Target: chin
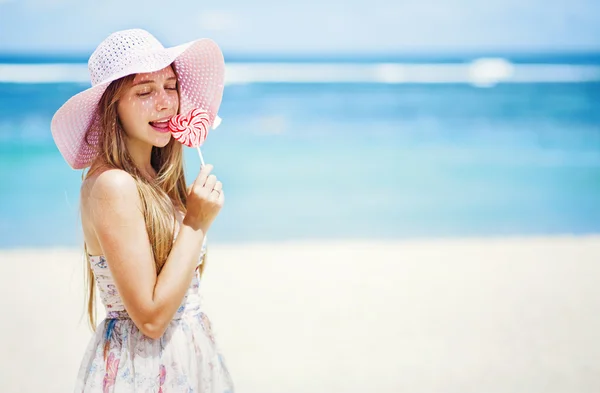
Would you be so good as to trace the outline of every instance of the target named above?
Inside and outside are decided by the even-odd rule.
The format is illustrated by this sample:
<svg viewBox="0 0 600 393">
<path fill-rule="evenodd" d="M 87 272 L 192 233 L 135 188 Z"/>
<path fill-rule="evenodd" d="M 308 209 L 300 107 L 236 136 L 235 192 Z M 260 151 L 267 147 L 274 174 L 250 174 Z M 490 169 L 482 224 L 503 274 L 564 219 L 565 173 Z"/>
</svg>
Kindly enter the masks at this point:
<svg viewBox="0 0 600 393">
<path fill-rule="evenodd" d="M 170 141 L 171 139 L 171 135 L 169 132 L 168 134 L 162 135 L 159 136 L 155 138 L 152 144 L 156 147 L 161 148 L 165 147 Z"/>
</svg>

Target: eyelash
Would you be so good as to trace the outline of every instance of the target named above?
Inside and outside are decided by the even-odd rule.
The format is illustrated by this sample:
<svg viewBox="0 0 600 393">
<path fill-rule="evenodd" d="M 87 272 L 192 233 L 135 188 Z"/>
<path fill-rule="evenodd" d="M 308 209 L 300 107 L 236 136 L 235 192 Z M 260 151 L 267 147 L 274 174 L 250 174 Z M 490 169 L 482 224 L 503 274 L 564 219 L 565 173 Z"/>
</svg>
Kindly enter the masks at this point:
<svg viewBox="0 0 600 393">
<path fill-rule="evenodd" d="M 151 92 L 147 92 L 143 93 L 138 93 L 137 95 L 140 97 L 145 97 L 149 95 L 150 93 Z M 165 90 L 172 90 L 176 91 L 178 89 L 175 87 L 171 88 L 165 88 Z"/>
</svg>

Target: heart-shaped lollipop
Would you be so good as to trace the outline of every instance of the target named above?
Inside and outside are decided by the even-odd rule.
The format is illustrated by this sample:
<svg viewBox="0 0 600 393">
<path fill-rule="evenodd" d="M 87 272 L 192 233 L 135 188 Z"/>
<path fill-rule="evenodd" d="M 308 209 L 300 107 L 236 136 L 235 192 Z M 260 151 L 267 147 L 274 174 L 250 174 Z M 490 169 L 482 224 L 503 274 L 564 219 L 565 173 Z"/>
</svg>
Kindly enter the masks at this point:
<svg viewBox="0 0 600 393">
<path fill-rule="evenodd" d="M 200 147 L 207 138 L 210 125 L 209 124 L 210 119 L 208 113 L 198 108 L 195 108 L 186 114 L 179 114 L 171 118 L 169 122 L 169 128 L 174 138 L 183 144 L 189 147 L 196 147 L 201 161 L 201 164 L 204 165 L 204 161 L 200 149 Z M 216 116 L 212 128 L 213 130 L 220 124 L 221 120 L 218 116 Z"/>
<path fill-rule="evenodd" d="M 208 113 L 197 108 L 193 108 L 188 114 L 179 114 L 171 118 L 169 124 L 169 128 L 174 138 L 183 144 L 189 147 L 200 147 L 204 142 L 208 134 L 209 124 L 209 117 Z"/>
</svg>

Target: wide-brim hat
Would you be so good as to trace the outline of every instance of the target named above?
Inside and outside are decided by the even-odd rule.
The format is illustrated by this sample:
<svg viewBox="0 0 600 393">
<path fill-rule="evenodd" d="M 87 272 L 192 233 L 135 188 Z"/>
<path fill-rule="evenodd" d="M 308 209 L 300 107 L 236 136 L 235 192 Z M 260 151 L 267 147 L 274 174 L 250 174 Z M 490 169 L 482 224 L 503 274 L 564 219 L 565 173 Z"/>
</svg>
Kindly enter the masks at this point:
<svg viewBox="0 0 600 393">
<path fill-rule="evenodd" d="M 101 131 L 98 120 L 98 104 L 104 92 L 111 82 L 130 74 L 156 72 L 172 64 L 178 80 L 180 96 L 180 113 L 186 113 L 195 107 L 208 112 L 210 126 L 215 127 L 219 120 L 217 114 L 223 96 L 225 66 L 222 52 L 214 41 L 204 38 L 166 49 L 153 35 L 139 28 L 115 32 L 106 38 L 91 55 L 88 64 L 92 87 L 72 97 L 58 109 L 51 120 L 51 132 L 57 147 L 68 164 L 75 170 L 89 167 L 98 153 L 97 147 Z"/>
</svg>

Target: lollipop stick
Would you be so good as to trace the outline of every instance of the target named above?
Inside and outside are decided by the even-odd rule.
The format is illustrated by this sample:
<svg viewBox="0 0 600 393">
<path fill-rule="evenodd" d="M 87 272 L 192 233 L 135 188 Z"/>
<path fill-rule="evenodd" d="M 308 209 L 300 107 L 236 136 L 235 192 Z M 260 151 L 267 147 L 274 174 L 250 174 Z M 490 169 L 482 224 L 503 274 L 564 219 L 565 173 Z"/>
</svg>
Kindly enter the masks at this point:
<svg viewBox="0 0 600 393">
<path fill-rule="evenodd" d="M 201 166 L 205 166 L 205 165 L 202 154 L 200 148 L 200 146 L 197 146 L 197 150 L 200 158 L 201 164 Z M 205 263 L 204 260 L 207 259 L 203 257 L 203 262 L 202 260 L 203 265 Z M 205 236 L 205 241 L 206 239 L 206 234 Z"/>
<path fill-rule="evenodd" d="M 201 166 L 204 166 L 205 165 L 202 154 L 200 150 L 200 148 L 198 145 L 197 150 L 200 158 L 201 164 Z"/>
</svg>

